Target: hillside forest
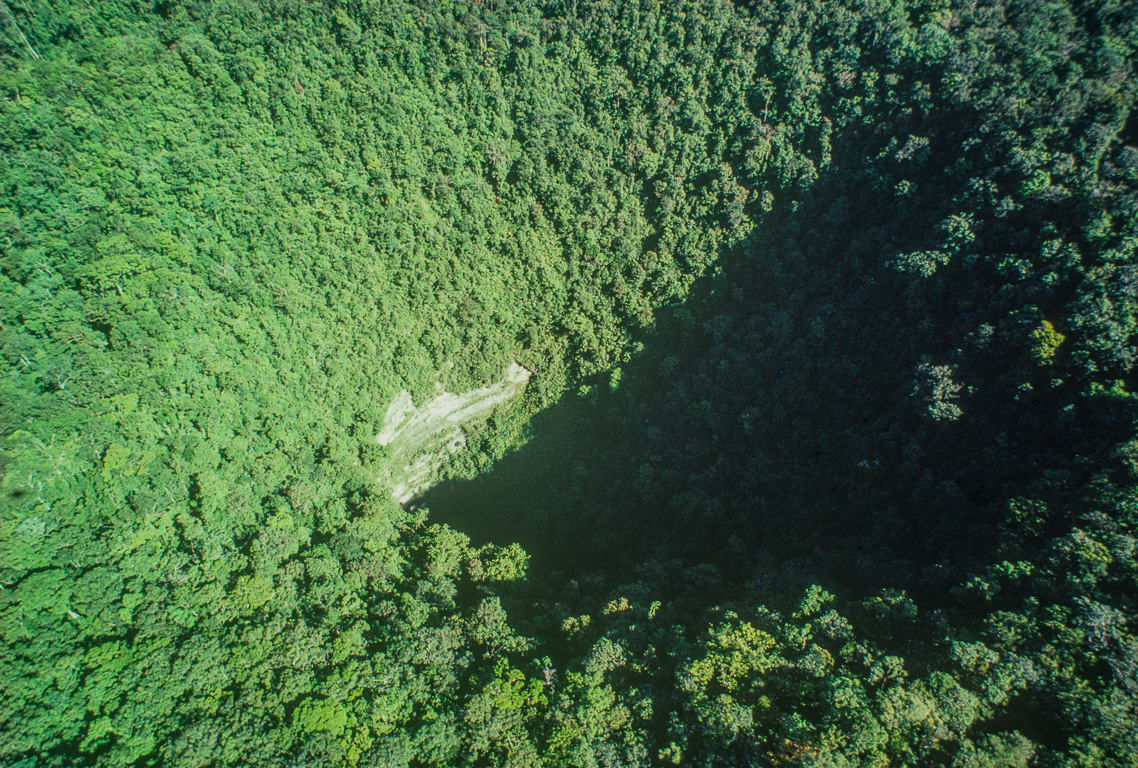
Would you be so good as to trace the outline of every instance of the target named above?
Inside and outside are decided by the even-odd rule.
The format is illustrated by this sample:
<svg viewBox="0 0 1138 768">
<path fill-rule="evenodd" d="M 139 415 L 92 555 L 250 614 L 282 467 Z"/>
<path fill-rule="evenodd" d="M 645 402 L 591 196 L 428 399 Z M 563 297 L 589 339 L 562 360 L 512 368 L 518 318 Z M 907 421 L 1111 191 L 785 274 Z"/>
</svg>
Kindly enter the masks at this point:
<svg viewBox="0 0 1138 768">
<path fill-rule="evenodd" d="M 0 766 L 268 766 L 641 768 L 1138 767 L 1138 8 L 1126 0 L 4 0 L 0 13 Z M 403 458 L 379 439 L 390 404 L 482 389 L 523 368 L 522 392 L 459 429 L 464 446 L 436 469 L 430 488 L 398 504 L 391 479 Z"/>
</svg>

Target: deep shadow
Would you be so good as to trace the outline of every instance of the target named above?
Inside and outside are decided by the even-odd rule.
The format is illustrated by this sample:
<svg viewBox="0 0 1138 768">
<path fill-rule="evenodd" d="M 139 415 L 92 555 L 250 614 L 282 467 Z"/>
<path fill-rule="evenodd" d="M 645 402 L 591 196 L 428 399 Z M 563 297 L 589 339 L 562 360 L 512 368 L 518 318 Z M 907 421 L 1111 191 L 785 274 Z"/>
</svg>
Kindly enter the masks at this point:
<svg viewBox="0 0 1138 768">
<path fill-rule="evenodd" d="M 573 578 L 602 573 L 617 580 L 650 557 L 714 563 L 727 575 L 799 585 L 814 580 L 861 595 L 885 586 L 905 589 L 929 606 L 949 600 L 947 588 L 994 556 L 1010 496 L 1041 487 L 1057 470 L 1072 478 L 1118 439 L 1108 426 L 1127 420 L 1083 411 L 1078 421 L 1062 415 L 1079 390 L 1047 385 L 1057 370 L 1038 370 L 1003 336 L 986 334 L 1024 299 L 1001 289 L 1001 279 L 984 260 L 954 260 L 929 274 L 897 268 L 893 256 L 930 248 L 955 181 L 947 175 L 948 159 L 932 153 L 925 166 L 918 194 L 894 198 L 889 170 L 864 160 L 833 167 L 796 202 L 763 217 L 751 238 L 719 255 L 717 273 L 699 280 L 683 305 L 661 310 L 642 354 L 628 366 L 615 392 L 600 380 L 586 396 L 571 394 L 533 420 L 531 442 L 475 480 L 443 482 L 418 501 L 434 519 L 468 533 L 475 542 L 519 542 L 533 555 L 533 568 Z M 848 147 L 834 156 L 875 157 L 867 147 Z"/>
</svg>

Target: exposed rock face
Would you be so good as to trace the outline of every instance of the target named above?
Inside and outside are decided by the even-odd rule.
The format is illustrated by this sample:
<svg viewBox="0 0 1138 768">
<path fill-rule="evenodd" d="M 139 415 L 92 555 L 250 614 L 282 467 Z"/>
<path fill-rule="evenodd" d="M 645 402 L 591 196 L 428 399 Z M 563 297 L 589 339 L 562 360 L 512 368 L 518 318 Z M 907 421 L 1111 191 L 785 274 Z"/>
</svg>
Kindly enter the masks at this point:
<svg viewBox="0 0 1138 768">
<path fill-rule="evenodd" d="M 381 432 L 375 437 L 378 444 L 391 447 L 392 457 L 387 475 L 379 480 L 391 483 L 394 498 L 403 504 L 426 490 L 433 484 L 449 456 L 463 450 L 467 441 L 462 427 L 489 416 L 495 407 L 523 390 L 533 373 L 516 363 L 511 363 L 500 380 L 489 386 L 458 394 L 443 392 L 417 409 L 410 393 L 405 390 L 397 394 L 389 406 Z"/>
</svg>

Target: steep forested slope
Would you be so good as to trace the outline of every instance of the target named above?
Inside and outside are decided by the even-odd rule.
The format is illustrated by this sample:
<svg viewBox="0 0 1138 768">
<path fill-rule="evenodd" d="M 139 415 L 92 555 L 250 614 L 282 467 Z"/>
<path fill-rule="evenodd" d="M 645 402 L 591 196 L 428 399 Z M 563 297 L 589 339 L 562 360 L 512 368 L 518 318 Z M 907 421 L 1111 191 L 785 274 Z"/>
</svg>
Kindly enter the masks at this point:
<svg viewBox="0 0 1138 768">
<path fill-rule="evenodd" d="M 1138 226 L 1137 18 L 1125 3 L 1093 2 L 410 2 L 0 3 L 0 381 L 3 513 L 0 518 L 1 762 L 13 765 L 1133 765 L 1138 749 L 1134 383 Z M 495 380 L 512 360 L 534 372 L 523 402 L 472 428 L 449 481 L 403 510 L 380 481 L 392 455 L 375 440 L 394 394 L 466 390 Z"/>
</svg>

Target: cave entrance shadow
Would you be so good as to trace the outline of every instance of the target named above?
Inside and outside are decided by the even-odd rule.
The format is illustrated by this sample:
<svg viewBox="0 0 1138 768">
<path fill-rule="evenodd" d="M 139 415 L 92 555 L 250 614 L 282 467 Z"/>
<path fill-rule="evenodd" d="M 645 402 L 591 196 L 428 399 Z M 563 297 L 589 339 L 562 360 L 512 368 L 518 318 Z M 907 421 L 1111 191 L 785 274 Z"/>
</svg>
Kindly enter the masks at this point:
<svg viewBox="0 0 1138 768">
<path fill-rule="evenodd" d="M 886 452 L 865 435 L 895 417 L 879 411 L 897 395 L 897 384 L 884 377 L 875 390 L 856 376 L 841 382 L 814 375 L 821 364 L 800 350 L 794 326 L 807 322 L 817 306 L 801 291 L 779 296 L 776 285 L 752 292 L 751 300 L 767 299 L 765 312 L 790 324 L 760 350 L 744 329 L 754 326 L 754 301 L 723 302 L 739 286 L 726 272 L 699 280 L 683 306 L 662 310 L 641 354 L 626 366 L 617 389 L 596 381 L 588 395 L 571 392 L 531 420 L 531 440 L 475 479 L 444 480 L 415 501 L 430 511 L 430 519 L 467 533 L 475 544 L 519 542 L 531 555 L 531 574 L 576 579 L 601 575 L 616 582 L 631 575 L 648 558 L 712 564 L 738 578 L 761 578 L 795 588 L 840 577 L 851 588 L 879 587 L 905 579 L 895 566 L 897 545 L 928 520 L 898 520 L 886 502 L 890 485 L 880 467 Z M 749 243 L 736 259 L 753 258 L 754 245 Z M 810 399 L 822 404 L 811 414 L 802 413 Z"/>
<path fill-rule="evenodd" d="M 529 442 L 474 479 L 446 479 L 415 501 L 430 512 L 430 519 L 466 533 L 475 545 L 520 543 L 531 556 L 531 573 L 578 579 L 600 575 L 615 581 L 629 577 L 648 558 L 712 564 L 739 577 L 753 578 L 758 570 L 766 581 L 803 583 L 841 574 L 850 581 L 850 560 L 861 559 L 859 582 L 885 583 L 898 576 L 889 572 L 881 551 L 899 530 L 897 520 L 868 520 L 871 499 L 883 497 L 882 474 L 856 461 L 823 462 L 820 433 L 788 416 L 797 403 L 786 401 L 787 381 L 772 391 L 762 392 L 763 383 L 734 372 L 709 383 L 707 369 L 717 369 L 729 347 L 706 343 L 707 332 L 689 303 L 663 313 L 642 354 L 624 367 L 619 387 L 612 391 L 604 381 L 594 384 L 587 396 L 571 391 L 531 420 Z M 800 364 L 785 359 L 780 375 L 793 381 L 805 373 Z M 694 301 L 714 304 L 716 288 L 709 284 Z M 850 545 L 846 555 L 835 561 L 832 551 L 836 540 Z M 841 510 L 841 514 L 819 515 L 823 509 Z"/>
<path fill-rule="evenodd" d="M 532 556 L 531 567 L 570 578 L 598 575 L 620 578 L 650 557 L 714 564 L 729 575 L 797 587 L 815 581 L 863 594 L 885 586 L 902 588 L 932 604 L 946 599 L 947 588 L 993 550 L 1009 484 L 1024 488 L 1073 444 L 1063 425 L 1038 419 L 1026 432 L 1015 423 L 1015 405 L 992 387 L 984 404 L 969 404 L 966 419 L 931 420 L 915 375 L 926 353 L 945 354 L 970 330 L 999 315 L 983 303 L 985 287 L 963 282 L 964 300 L 951 293 L 952 274 L 932 280 L 886 268 L 881 255 L 927 248 L 928 223 L 939 205 L 882 211 L 874 195 L 846 198 L 845 190 L 871 188 L 870 170 L 856 163 L 826 173 L 798 205 L 771 214 L 744 243 L 720 254 L 715 272 L 698 280 L 682 305 L 660 310 L 641 354 L 628 364 L 615 391 L 598 381 L 588 396 L 571 393 L 533 419 L 531 441 L 476 479 L 443 481 L 416 500 L 434 520 L 467 533 L 476 544 L 520 542 Z M 999 353 L 977 354 L 973 367 L 959 366 L 975 379 L 1001 376 Z"/>
</svg>

